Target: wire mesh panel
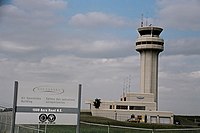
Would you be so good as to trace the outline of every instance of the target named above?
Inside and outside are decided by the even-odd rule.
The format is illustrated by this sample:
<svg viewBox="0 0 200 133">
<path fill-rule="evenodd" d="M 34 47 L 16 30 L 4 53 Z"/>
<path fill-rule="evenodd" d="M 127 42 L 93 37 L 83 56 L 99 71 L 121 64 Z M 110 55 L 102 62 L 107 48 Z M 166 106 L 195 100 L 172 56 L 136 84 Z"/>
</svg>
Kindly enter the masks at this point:
<svg viewBox="0 0 200 133">
<path fill-rule="evenodd" d="M 0 133 L 10 133 L 11 129 L 11 122 L 12 112 L 10 111 L 6 112 L 0 112 Z M 23 125 L 25 126 L 21 125 L 15 125 L 15 133 L 42 133 L 43 131 L 44 130 L 40 130 L 36 127 L 38 126 L 31 126 Z"/>
<path fill-rule="evenodd" d="M 98 133 L 131 133 L 135 132 L 140 133 L 152 133 L 152 129 L 136 128 L 129 127 L 115 126 L 110 125 L 98 124 L 90 123 L 82 122 L 81 125 L 81 133 L 95 133 L 93 132 Z"/>
<path fill-rule="evenodd" d="M 200 128 L 191 128 L 175 129 L 155 129 L 139 128 L 130 127 L 118 126 L 107 125 L 101 124 L 97 124 L 91 123 L 81 122 L 81 133 L 134 133 L 132 132 L 141 133 L 200 133 Z"/>
<path fill-rule="evenodd" d="M 140 130 L 132 128 L 127 128 L 115 127 L 111 127 L 109 133 L 134 133 L 132 132 L 139 133 L 152 133 L 152 130 L 141 130 L 143 129 Z"/>
<path fill-rule="evenodd" d="M 45 131 L 40 129 L 36 126 L 32 126 L 24 125 L 26 126 L 21 125 L 17 125 L 16 127 L 15 125 L 15 133 L 44 133 Z"/>
<path fill-rule="evenodd" d="M 11 114 L 13 113 L 9 112 L 0 112 L 0 133 L 9 133 L 11 128 Z"/>
<path fill-rule="evenodd" d="M 108 126 L 107 125 L 99 124 L 98 124 L 84 123 L 86 122 L 82 123 L 81 122 L 81 126 L 80 130 L 81 128 L 81 133 L 108 133 Z"/>
<path fill-rule="evenodd" d="M 0 122 L 0 133 L 9 133 L 11 128 L 10 124 L 5 124 L 7 123 Z"/>
<path fill-rule="evenodd" d="M 68 125 L 48 125 L 46 128 L 46 133 L 76 133 L 76 126 L 70 125 L 72 126 Z M 44 130 L 44 127 L 39 128 L 43 130 Z"/>
<path fill-rule="evenodd" d="M 187 128 L 183 129 L 156 129 L 155 128 L 154 133 L 200 133 L 200 128 Z"/>
<path fill-rule="evenodd" d="M 39 129 L 35 126 L 28 126 L 16 125 L 15 128 L 15 133 L 44 133 L 44 130 Z M 11 125 L 9 124 L 4 123 L 0 122 L 0 133 L 10 133 L 11 129 Z"/>
</svg>

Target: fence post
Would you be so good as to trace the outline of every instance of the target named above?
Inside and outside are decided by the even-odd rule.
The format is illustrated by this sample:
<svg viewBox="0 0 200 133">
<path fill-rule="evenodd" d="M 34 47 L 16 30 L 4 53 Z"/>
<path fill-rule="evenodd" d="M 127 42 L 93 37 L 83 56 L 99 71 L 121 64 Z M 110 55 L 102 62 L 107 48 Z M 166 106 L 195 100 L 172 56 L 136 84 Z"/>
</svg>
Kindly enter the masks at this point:
<svg viewBox="0 0 200 133">
<path fill-rule="evenodd" d="M 45 133 L 47 133 L 47 124 L 45 124 Z"/>
<path fill-rule="evenodd" d="M 110 124 L 108 122 L 108 133 L 110 132 Z"/>
<path fill-rule="evenodd" d="M 38 133 L 40 133 L 40 124 L 38 122 Z"/>
<path fill-rule="evenodd" d="M 7 131 L 7 127 L 8 129 L 6 122 L 7 117 L 5 115 L 5 121 L 4 126 L 5 124 L 5 129 L 4 129 L 6 133 Z"/>
<path fill-rule="evenodd" d="M 20 126 L 18 126 L 17 131 L 17 133 L 21 133 L 19 132 L 20 130 Z"/>
</svg>

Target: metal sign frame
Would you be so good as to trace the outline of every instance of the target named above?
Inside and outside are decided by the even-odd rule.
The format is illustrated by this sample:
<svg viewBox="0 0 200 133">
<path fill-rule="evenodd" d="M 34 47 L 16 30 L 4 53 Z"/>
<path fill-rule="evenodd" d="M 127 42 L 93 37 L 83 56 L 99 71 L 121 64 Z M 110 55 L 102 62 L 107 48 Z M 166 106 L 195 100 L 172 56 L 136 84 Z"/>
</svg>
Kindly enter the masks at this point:
<svg viewBox="0 0 200 133">
<path fill-rule="evenodd" d="M 14 90 L 13 107 L 12 123 L 11 128 L 11 133 L 14 133 L 16 121 L 16 113 L 21 113 L 21 111 L 23 116 L 23 112 L 25 112 L 32 113 L 34 109 L 37 110 L 37 109 L 46 110 L 54 110 L 55 112 L 59 111 L 57 112 L 64 114 L 62 113 L 69 114 L 76 114 L 77 116 L 77 121 L 75 125 L 76 125 L 76 133 L 80 133 L 80 118 L 81 100 L 81 96 L 82 86 L 80 83 L 79 85 L 77 97 L 77 108 L 73 108 L 57 107 L 40 107 L 22 106 L 18 106 L 18 93 L 19 87 L 18 89 L 19 84 L 18 81 L 15 81 L 14 86 Z M 44 112 L 43 116 L 42 113 L 39 117 L 41 122 L 42 121 L 49 121 L 50 123 L 55 121 L 56 120 L 56 116 L 52 113 L 49 113 L 47 116 Z M 62 110 L 62 112 L 58 112 L 61 110 Z"/>
</svg>

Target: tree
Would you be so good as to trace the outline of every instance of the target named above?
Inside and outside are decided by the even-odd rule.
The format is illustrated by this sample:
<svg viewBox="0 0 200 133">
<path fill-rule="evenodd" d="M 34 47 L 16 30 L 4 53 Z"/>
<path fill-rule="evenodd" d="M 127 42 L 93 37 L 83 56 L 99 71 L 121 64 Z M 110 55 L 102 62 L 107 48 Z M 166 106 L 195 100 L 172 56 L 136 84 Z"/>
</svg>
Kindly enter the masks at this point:
<svg viewBox="0 0 200 133">
<path fill-rule="evenodd" d="M 97 109 L 99 109 L 101 103 L 101 99 L 96 98 L 94 102 L 93 103 L 94 107 Z"/>
</svg>

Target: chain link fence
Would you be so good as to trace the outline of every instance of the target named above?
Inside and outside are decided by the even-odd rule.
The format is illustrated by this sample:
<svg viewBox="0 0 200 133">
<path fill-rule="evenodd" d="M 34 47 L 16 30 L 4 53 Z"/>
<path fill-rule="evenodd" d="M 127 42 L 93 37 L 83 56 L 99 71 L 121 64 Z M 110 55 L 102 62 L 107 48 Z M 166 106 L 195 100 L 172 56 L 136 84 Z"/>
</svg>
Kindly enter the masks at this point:
<svg viewBox="0 0 200 133">
<path fill-rule="evenodd" d="M 119 126 L 115 126 L 107 124 L 98 124 L 83 122 L 81 122 L 80 132 L 83 133 L 131 133 L 135 132 L 140 133 L 200 133 L 200 128 L 174 129 L 155 129 L 139 128 L 129 127 Z M 66 133 L 75 133 L 75 129 L 77 129 L 73 126 L 54 126 L 40 125 L 40 128 L 39 125 L 15 125 L 15 133 L 61 133 L 59 132 Z M 0 133 L 10 133 L 11 129 L 11 120 L 12 112 L 0 112 Z"/>
<path fill-rule="evenodd" d="M 0 112 L 0 132 L 3 133 L 9 133 L 11 128 L 11 125 L 10 127 L 11 123 L 11 117 L 12 113 L 10 112 Z"/>
<path fill-rule="evenodd" d="M 11 131 L 11 122 L 12 112 L 0 112 L 0 133 L 10 133 Z M 38 129 L 38 126 L 29 126 L 19 125 L 15 125 L 15 133 L 42 133 L 46 131 Z"/>
<path fill-rule="evenodd" d="M 155 129 L 139 128 L 130 127 L 118 126 L 109 125 L 99 124 L 89 123 L 85 122 L 81 122 L 82 126 L 81 124 L 82 129 L 81 127 L 81 133 L 134 133 L 132 132 L 139 133 L 200 133 L 200 128 L 191 128 L 175 129 Z"/>
</svg>

